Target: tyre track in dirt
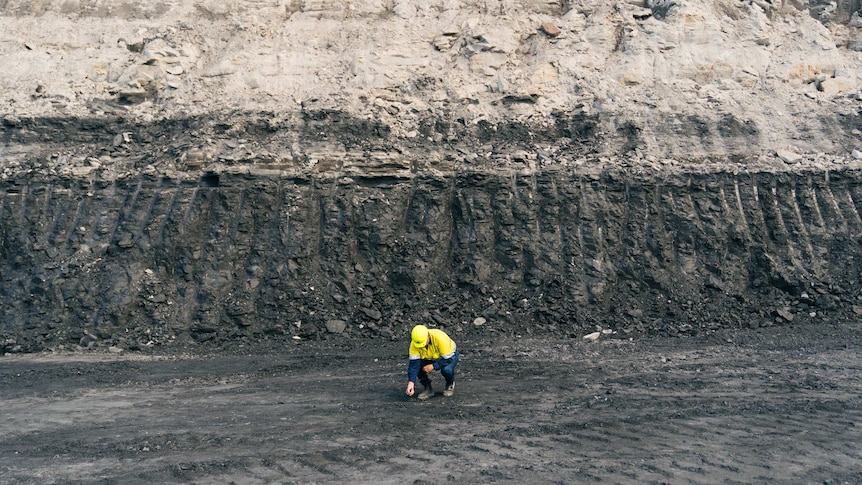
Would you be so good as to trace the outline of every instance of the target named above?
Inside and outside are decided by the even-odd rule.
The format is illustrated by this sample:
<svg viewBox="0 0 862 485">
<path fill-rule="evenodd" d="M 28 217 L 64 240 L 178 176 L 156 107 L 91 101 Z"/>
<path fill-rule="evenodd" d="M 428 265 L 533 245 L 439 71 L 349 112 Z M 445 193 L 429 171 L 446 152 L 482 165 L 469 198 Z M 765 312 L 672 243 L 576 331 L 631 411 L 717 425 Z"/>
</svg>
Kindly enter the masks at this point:
<svg viewBox="0 0 862 485">
<path fill-rule="evenodd" d="M 5 358 L 0 369 L 4 418 L 0 424 L 0 481 L 16 483 L 145 483 L 330 483 L 336 481 L 371 483 L 593 482 L 598 483 L 859 483 L 862 466 L 862 362 L 857 355 L 862 331 L 853 325 L 819 327 L 801 326 L 752 330 L 708 338 L 613 340 L 591 343 L 575 340 L 503 340 L 487 347 L 483 341 L 464 341 L 462 366 L 455 398 L 418 402 L 403 397 L 403 345 L 396 342 L 348 347 L 306 343 L 282 354 L 153 360 L 97 359 L 87 355 Z"/>
</svg>

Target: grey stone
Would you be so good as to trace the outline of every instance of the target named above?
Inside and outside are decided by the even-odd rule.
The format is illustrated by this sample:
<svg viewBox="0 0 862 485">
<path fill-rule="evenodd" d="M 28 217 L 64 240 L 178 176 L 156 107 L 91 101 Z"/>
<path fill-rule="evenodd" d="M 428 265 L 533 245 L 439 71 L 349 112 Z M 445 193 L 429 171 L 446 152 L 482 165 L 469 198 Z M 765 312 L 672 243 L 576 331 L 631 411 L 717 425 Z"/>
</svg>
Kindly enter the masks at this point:
<svg viewBox="0 0 862 485">
<path fill-rule="evenodd" d="M 346 328 L 346 322 L 343 320 L 335 319 L 331 319 L 326 322 L 326 328 L 328 332 L 338 334 L 343 333 Z"/>
</svg>

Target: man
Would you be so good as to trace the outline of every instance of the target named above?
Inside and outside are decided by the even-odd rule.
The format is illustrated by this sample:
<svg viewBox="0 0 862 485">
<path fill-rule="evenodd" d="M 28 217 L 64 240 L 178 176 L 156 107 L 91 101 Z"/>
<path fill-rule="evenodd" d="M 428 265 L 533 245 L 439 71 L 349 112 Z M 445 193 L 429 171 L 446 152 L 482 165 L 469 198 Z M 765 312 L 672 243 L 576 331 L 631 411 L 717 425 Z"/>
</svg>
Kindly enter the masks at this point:
<svg viewBox="0 0 862 485">
<path fill-rule="evenodd" d="M 421 401 L 434 396 L 431 380 L 428 374 L 438 369 L 445 380 L 446 386 L 443 395 L 448 397 L 454 395 L 455 368 L 459 360 L 459 351 L 454 341 L 444 332 L 438 329 L 429 329 L 423 325 L 416 325 L 411 331 L 411 343 L 409 348 L 408 381 L 406 393 L 409 397 L 414 395 L 417 376 L 424 389 L 418 396 Z"/>
</svg>

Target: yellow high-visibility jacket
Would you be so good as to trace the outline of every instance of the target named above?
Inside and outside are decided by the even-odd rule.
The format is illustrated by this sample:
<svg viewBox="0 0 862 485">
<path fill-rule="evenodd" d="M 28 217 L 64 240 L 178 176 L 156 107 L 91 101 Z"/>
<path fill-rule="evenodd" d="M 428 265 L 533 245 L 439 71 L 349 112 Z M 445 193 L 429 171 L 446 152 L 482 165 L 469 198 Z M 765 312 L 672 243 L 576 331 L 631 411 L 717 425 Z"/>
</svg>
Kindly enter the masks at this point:
<svg viewBox="0 0 862 485">
<path fill-rule="evenodd" d="M 429 329 L 430 343 L 424 347 L 418 347 L 411 341 L 409 349 L 408 381 L 415 382 L 423 360 L 434 362 L 434 369 L 438 371 L 441 366 L 436 361 L 443 359 L 451 359 L 455 356 L 456 348 L 456 344 L 444 331 L 437 329 Z"/>
</svg>

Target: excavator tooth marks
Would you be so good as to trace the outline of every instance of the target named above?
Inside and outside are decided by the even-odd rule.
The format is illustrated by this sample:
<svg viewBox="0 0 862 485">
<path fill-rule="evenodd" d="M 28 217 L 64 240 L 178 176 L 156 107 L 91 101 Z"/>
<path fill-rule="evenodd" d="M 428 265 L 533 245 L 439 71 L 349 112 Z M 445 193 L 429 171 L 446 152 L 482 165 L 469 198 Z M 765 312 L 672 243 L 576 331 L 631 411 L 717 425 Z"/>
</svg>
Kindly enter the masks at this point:
<svg viewBox="0 0 862 485">
<path fill-rule="evenodd" d="M 569 294 L 572 299 L 580 303 L 586 303 L 588 296 L 583 250 L 583 238 L 580 226 L 581 213 L 583 204 L 580 197 L 581 185 L 573 182 L 569 183 L 556 183 L 557 193 L 561 201 L 568 201 L 568 203 L 558 205 L 562 256 L 566 268 L 560 272 L 569 288 Z"/>
<path fill-rule="evenodd" d="M 581 210 L 578 226 L 579 241 L 589 297 L 599 297 L 603 293 L 612 273 L 607 261 L 604 256 L 603 237 L 600 216 L 597 212 L 599 203 L 596 199 L 599 197 L 600 191 L 596 189 L 594 185 L 582 179 L 579 179 L 580 187 L 579 201 Z"/>
<path fill-rule="evenodd" d="M 116 194 L 122 198 L 122 203 L 118 209 L 114 227 L 111 233 L 111 244 L 116 245 L 122 248 L 129 248 L 133 246 L 134 242 L 133 238 L 134 232 L 135 220 L 141 216 L 135 211 L 140 209 L 136 206 L 139 195 L 142 191 L 141 182 L 139 179 L 138 182 L 130 187 L 127 182 L 114 188 L 123 194 Z"/>
<path fill-rule="evenodd" d="M 846 181 L 836 187 L 837 191 L 839 195 L 836 200 L 839 206 L 843 208 L 842 212 L 849 215 L 846 219 L 850 228 L 849 230 L 851 234 L 859 234 L 862 230 L 862 218 L 860 215 L 850 187 L 849 182 Z"/>
<path fill-rule="evenodd" d="M 788 240 L 793 242 L 805 266 L 809 268 L 816 264 L 816 257 L 807 226 L 812 217 L 807 215 L 803 218 L 796 187 L 791 180 L 787 186 L 773 187 L 778 211 L 784 211 L 782 218 L 786 225 L 785 229 L 788 235 Z M 811 207 L 811 201 L 806 199 L 805 203 L 806 207 Z"/>
<path fill-rule="evenodd" d="M 69 214 L 77 214 L 79 208 L 75 201 L 75 196 L 69 189 L 52 187 L 45 190 L 48 198 L 43 206 L 38 202 L 32 205 L 39 207 L 38 214 L 30 212 L 32 218 L 24 227 L 30 227 L 34 224 L 43 228 L 42 239 L 50 246 L 57 250 L 66 251 L 69 241 L 75 230 L 75 216 Z"/>
<path fill-rule="evenodd" d="M 313 317 L 296 326 L 306 312 L 332 308 L 339 318 L 382 325 L 403 300 L 412 309 L 428 295 L 444 295 L 448 315 L 471 322 L 478 315 L 504 315 L 513 324 L 538 317 L 541 325 L 605 319 L 631 331 L 661 331 L 672 324 L 675 301 L 694 301 L 699 293 L 715 302 L 712 315 L 698 322 L 693 306 L 678 332 L 694 324 L 721 325 L 714 308 L 747 322 L 752 307 L 735 305 L 760 290 L 811 291 L 811 283 L 830 279 L 852 288 L 862 223 L 858 201 L 862 199 L 862 187 L 851 173 L 824 176 L 792 173 L 685 174 L 659 179 L 629 175 L 537 173 L 499 176 L 484 173 L 452 175 L 452 179 L 422 178 L 377 186 L 351 184 L 348 180 L 269 179 L 221 174 L 218 186 L 143 177 L 105 183 L 9 185 L 0 194 L 0 252 L 7 277 L 2 301 L 10 318 L 4 329 L 21 329 L 29 322 L 50 317 L 82 323 L 108 320 L 177 326 L 180 333 L 196 327 L 195 338 L 210 336 L 226 320 L 246 329 L 264 314 L 271 323 L 289 318 L 297 335 L 316 336 Z M 476 303 L 456 304 L 478 293 Z M 638 306 L 621 317 L 619 307 Z"/>
<path fill-rule="evenodd" d="M 822 208 L 821 213 L 831 214 L 836 220 L 839 232 L 843 234 L 847 234 L 849 225 L 844 213 L 840 206 L 839 201 L 834 192 L 830 184 L 822 183 L 824 184 L 812 184 L 812 191 L 815 195 L 815 200 L 819 201 L 819 206 Z M 835 228 L 835 223 L 829 223 L 825 222 L 826 217 L 824 217 L 823 228 L 824 232 L 829 232 L 830 228 Z M 839 183 L 835 185 L 840 191 L 842 187 Z"/>
</svg>

